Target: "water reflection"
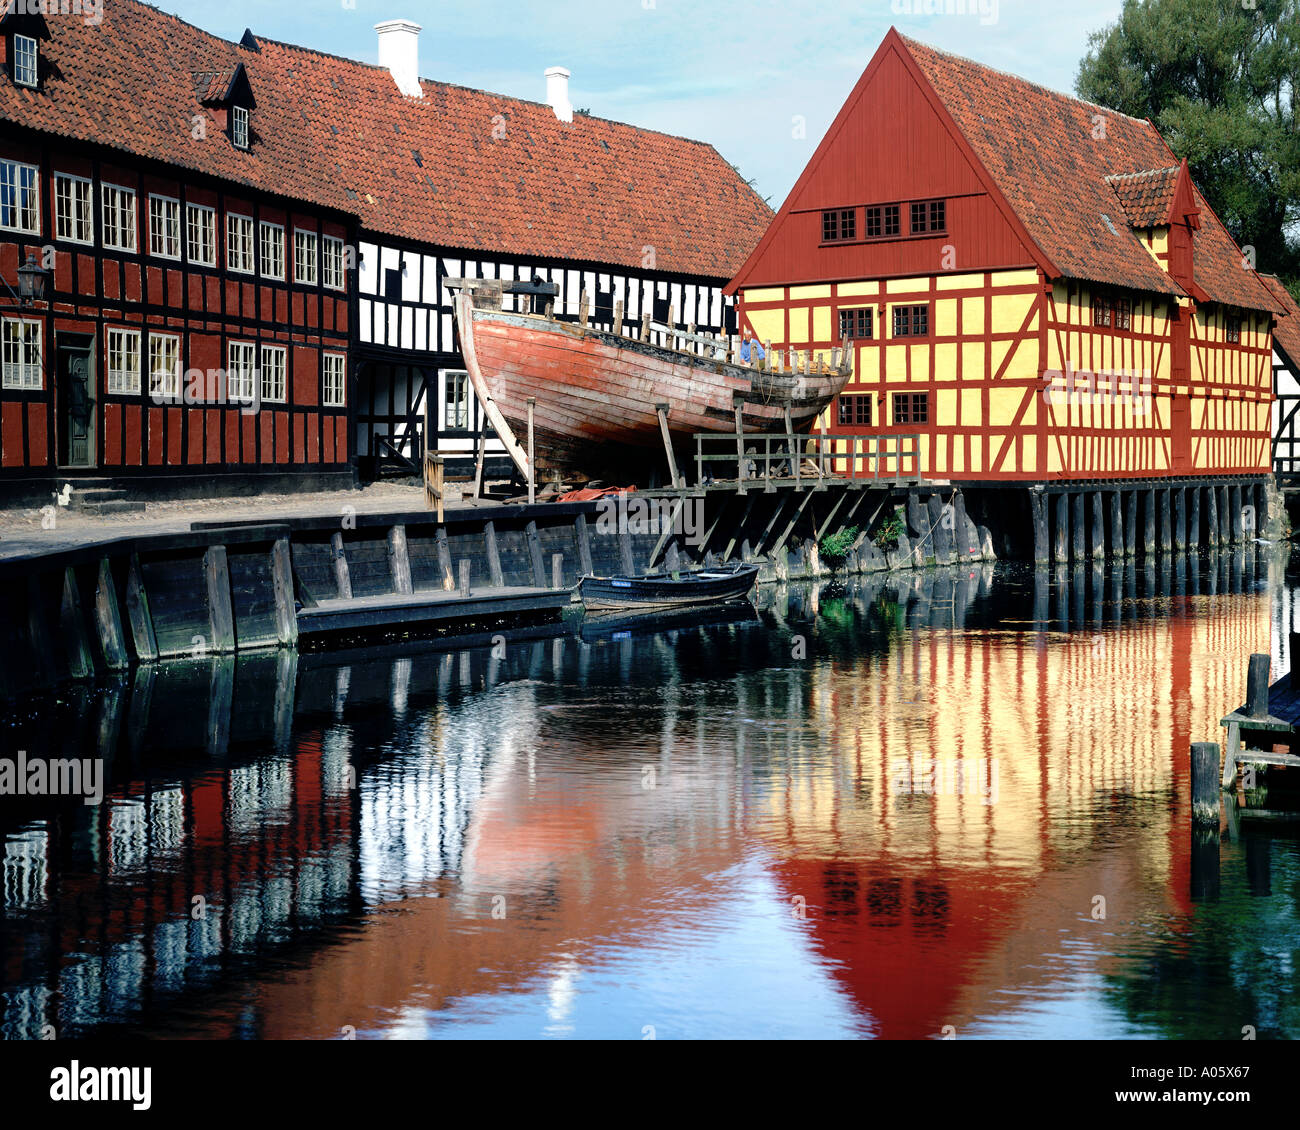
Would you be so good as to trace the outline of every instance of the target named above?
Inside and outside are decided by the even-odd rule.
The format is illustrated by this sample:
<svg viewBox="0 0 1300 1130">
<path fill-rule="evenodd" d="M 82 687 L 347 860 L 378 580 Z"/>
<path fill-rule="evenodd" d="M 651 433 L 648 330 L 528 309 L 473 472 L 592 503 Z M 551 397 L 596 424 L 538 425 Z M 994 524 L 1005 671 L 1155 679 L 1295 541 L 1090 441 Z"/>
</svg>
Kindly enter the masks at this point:
<svg viewBox="0 0 1300 1130">
<path fill-rule="evenodd" d="M 1249 548 L 1187 561 L 1042 572 L 987 566 L 815 587 L 764 588 L 749 608 L 648 625 L 614 619 L 452 652 L 434 645 L 170 664 L 10 719 L 3 748 L 100 755 L 111 763 L 111 794 L 102 807 L 5 801 L 0 1023 L 9 1038 L 121 1031 L 154 1035 L 309 1037 L 481 1034 L 542 1036 L 861 1035 L 916 1038 L 941 1034 L 1220 1036 L 1297 1033 L 1289 950 L 1296 942 L 1296 842 L 1239 828 L 1226 842 L 1193 843 L 1186 799 L 1189 742 L 1217 736 L 1219 718 L 1242 697 L 1247 659 L 1289 615 L 1293 589 L 1277 560 Z"/>
</svg>

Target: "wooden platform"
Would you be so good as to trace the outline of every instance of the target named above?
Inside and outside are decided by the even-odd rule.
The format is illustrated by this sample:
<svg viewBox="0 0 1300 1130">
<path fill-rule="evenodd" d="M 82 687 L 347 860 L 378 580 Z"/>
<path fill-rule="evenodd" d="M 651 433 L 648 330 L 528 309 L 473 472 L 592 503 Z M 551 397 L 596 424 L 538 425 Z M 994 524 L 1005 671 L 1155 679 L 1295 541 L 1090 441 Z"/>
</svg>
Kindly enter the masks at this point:
<svg viewBox="0 0 1300 1130">
<path fill-rule="evenodd" d="M 432 590 L 407 595 L 385 594 L 348 599 L 329 599 L 299 610 L 297 616 L 299 636 L 304 637 L 330 632 L 381 627 L 396 628 L 420 623 L 462 621 L 491 616 L 561 611 L 573 602 L 573 590 L 530 587 L 484 587 L 474 590 L 468 598 L 455 591 Z"/>
<path fill-rule="evenodd" d="M 1294 751 L 1300 734 L 1300 670 L 1295 669 L 1274 683 L 1269 683 L 1270 658 L 1265 655 L 1251 656 L 1246 703 L 1223 718 L 1220 724 L 1227 728 L 1227 747 L 1224 759 L 1222 785 L 1225 790 L 1234 787 L 1240 765 L 1300 767 L 1300 758 L 1295 752 L 1274 752 L 1272 746 L 1285 744 Z M 1300 659 L 1300 634 L 1291 633 L 1291 652 L 1293 665 Z M 1252 739 L 1266 749 L 1248 748 Z"/>
</svg>

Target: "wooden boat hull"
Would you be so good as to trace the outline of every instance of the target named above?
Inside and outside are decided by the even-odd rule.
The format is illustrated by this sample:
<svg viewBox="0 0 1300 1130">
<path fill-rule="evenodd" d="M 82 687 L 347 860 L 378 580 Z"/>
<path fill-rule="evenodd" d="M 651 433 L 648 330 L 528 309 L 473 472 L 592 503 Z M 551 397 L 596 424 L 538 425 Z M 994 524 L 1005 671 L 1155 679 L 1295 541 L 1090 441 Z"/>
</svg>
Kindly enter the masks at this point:
<svg viewBox="0 0 1300 1130">
<path fill-rule="evenodd" d="M 589 609 L 664 609 L 704 604 L 713 604 L 742 599 L 752 590 L 757 580 L 758 570 L 757 566 L 747 566 L 732 570 L 683 574 L 678 578 L 665 574 L 637 577 L 583 577 L 578 586 L 583 604 Z"/>
<path fill-rule="evenodd" d="M 457 318 L 467 370 L 479 400 L 521 471 L 527 476 L 528 400 L 534 399 L 534 445 L 539 470 L 581 470 L 637 462 L 643 465 L 663 450 L 658 405 L 667 405 L 669 435 L 685 460 L 693 457 L 695 433 L 734 433 L 736 402 L 741 403 L 743 431 L 785 433 L 787 408 L 795 432 L 807 431 L 849 380 L 848 369 L 800 374 L 771 373 L 667 349 L 653 344 L 542 317 L 477 308 L 468 294 L 457 298 Z"/>
</svg>

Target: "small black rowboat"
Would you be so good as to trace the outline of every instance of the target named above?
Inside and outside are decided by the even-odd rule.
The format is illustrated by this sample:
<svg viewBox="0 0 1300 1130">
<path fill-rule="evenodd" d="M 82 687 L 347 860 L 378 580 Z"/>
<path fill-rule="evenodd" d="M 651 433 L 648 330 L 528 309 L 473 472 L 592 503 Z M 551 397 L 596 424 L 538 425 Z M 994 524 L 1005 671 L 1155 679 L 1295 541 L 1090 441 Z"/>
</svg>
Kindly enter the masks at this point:
<svg viewBox="0 0 1300 1130">
<path fill-rule="evenodd" d="M 745 598 L 755 585 L 759 567 L 750 565 L 733 566 L 688 573 L 665 573 L 634 577 L 583 577 L 579 584 L 580 599 L 588 609 L 665 607 L 718 603 Z"/>
</svg>

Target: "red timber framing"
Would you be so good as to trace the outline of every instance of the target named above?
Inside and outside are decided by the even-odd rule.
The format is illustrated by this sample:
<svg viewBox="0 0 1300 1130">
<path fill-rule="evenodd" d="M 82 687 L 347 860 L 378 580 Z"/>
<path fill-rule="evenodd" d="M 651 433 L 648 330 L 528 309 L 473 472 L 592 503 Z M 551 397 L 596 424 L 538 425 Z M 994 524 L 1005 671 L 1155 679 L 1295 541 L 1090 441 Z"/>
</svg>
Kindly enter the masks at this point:
<svg viewBox="0 0 1300 1130">
<path fill-rule="evenodd" d="M 39 169 L 39 232 L 0 231 L 0 278 L 17 290 L 17 270 L 31 252 L 50 268 L 50 301 L 20 309 L 8 289 L 0 286 L 0 316 L 41 323 L 40 388 L 0 388 L 0 491 L 21 493 L 40 483 L 97 476 L 180 493 L 215 474 L 255 482 L 302 486 L 353 479 L 348 414 L 353 395 L 349 340 L 355 317 L 355 271 L 345 270 L 341 290 L 321 285 L 325 237 L 356 247 L 355 219 L 118 152 L 32 134 L 7 136 L 0 144 L 0 160 L 16 161 Z M 226 373 L 231 342 L 250 344 L 259 374 L 257 411 L 247 412 L 218 391 L 226 386 L 213 380 L 201 391 L 193 378 Z M 90 241 L 61 238 L 56 224 L 56 174 L 89 182 Z M 135 193 L 134 250 L 105 247 L 105 186 Z M 152 396 L 150 388 L 150 335 L 176 340 L 180 399 Z M 231 269 L 228 215 L 252 220 L 251 273 Z M 211 211 L 212 266 L 192 257 L 187 224 L 190 206 Z M 124 390 L 120 376 L 110 389 L 108 333 L 124 329 L 136 345 Z M 151 198 L 167 202 L 179 219 L 178 240 L 151 247 Z M 294 231 L 315 236 L 315 285 L 295 281 Z M 325 406 L 324 354 L 343 357 L 344 403 Z M 282 233 L 283 278 L 262 269 L 261 225 Z M 81 406 L 68 367 L 88 363 L 88 404 Z M 276 359 L 283 350 L 284 387 L 263 369 L 264 349 Z M 70 417 L 80 410 L 89 442 L 69 443 Z M 266 379 L 275 400 L 261 397 Z"/>
</svg>

